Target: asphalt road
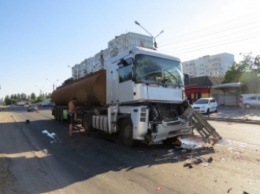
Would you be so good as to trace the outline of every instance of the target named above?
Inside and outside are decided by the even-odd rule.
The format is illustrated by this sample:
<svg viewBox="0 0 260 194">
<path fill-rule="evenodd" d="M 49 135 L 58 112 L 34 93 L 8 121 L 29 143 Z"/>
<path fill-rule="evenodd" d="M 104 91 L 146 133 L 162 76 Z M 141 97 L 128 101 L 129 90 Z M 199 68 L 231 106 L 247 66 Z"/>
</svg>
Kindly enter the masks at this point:
<svg viewBox="0 0 260 194">
<path fill-rule="evenodd" d="M 54 121 L 48 108 L 40 109 L 39 113 L 33 112 L 27 112 L 25 107 L 14 107 L 8 109 L 4 112 L 0 112 L 0 184 L 0 193 L 52 193 L 103 194 L 161 193 L 165 194 L 178 193 L 196 193 L 200 194 L 207 193 L 258 193 L 260 189 L 260 144 L 259 140 L 260 134 L 259 125 L 209 121 L 222 136 L 223 140 L 214 146 L 214 148 L 208 147 L 192 151 L 188 151 L 160 145 L 150 147 L 140 144 L 133 148 L 129 148 L 120 144 L 116 139 L 101 135 L 87 136 L 81 132 L 76 132 L 73 138 L 68 137 L 67 128 L 65 124 Z M 51 137 L 55 134 L 55 138 Z"/>
</svg>

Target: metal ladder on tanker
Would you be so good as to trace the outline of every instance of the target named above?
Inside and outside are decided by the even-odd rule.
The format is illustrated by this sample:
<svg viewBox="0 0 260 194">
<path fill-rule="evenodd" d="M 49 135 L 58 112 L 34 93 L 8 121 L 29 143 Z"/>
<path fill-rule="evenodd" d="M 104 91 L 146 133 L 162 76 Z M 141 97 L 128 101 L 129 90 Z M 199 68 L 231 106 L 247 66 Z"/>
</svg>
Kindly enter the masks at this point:
<svg viewBox="0 0 260 194">
<path fill-rule="evenodd" d="M 200 134 L 202 138 L 205 143 L 212 143 L 213 145 L 223 138 L 217 133 L 217 132 L 215 128 L 210 125 L 202 115 L 202 114 L 197 112 L 190 107 L 189 107 L 184 111 L 183 115 L 192 125 L 197 131 Z"/>
</svg>

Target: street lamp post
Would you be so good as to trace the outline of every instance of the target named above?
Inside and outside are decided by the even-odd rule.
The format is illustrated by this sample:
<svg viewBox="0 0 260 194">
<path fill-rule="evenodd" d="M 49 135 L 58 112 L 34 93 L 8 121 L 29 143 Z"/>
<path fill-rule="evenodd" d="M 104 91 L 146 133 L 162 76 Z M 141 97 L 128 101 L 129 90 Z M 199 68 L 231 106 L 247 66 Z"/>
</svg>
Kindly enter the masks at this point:
<svg viewBox="0 0 260 194">
<path fill-rule="evenodd" d="M 137 21 L 135 21 L 135 24 L 139 26 L 149 34 L 153 39 L 154 43 L 154 47 L 157 48 L 156 38 L 164 32 L 164 30 L 161 31 L 158 35 L 154 36 L 148 31 Z"/>
<path fill-rule="evenodd" d="M 54 82 L 53 82 L 47 78 L 46 79 L 46 80 L 51 82 L 53 87 L 53 92 L 55 89 L 55 82 L 58 82 L 60 80 L 58 79 Z"/>
<path fill-rule="evenodd" d="M 44 95 L 43 94 L 43 90 L 36 85 L 34 86 L 37 87 L 40 91 L 40 96 Z"/>
</svg>

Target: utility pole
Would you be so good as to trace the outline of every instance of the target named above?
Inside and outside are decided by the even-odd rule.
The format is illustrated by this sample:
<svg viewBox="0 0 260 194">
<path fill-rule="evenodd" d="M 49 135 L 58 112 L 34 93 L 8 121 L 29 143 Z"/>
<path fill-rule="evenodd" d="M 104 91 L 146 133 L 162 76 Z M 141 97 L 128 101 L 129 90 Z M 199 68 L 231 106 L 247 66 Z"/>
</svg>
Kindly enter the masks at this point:
<svg viewBox="0 0 260 194">
<path fill-rule="evenodd" d="M 53 82 L 47 78 L 46 79 L 46 80 L 51 82 L 53 85 L 52 84 L 53 88 L 53 92 L 55 89 L 55 82 L 58 82 L 60 80 L 58 79 L 54 82 Z"/>
</svg>

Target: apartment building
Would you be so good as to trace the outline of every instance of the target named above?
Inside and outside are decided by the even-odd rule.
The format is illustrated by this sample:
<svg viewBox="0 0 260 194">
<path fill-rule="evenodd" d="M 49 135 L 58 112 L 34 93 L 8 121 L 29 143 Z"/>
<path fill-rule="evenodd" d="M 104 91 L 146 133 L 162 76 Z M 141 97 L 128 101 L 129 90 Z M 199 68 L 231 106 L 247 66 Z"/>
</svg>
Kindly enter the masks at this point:
<svg viewBox="0 0 260 194">
<path fill-rule="evenodd" d="M 190 77 L 212 76 L 217 77 L 224 77 L 225 73 L 229 70 L 234 62 L 234 56 L 233 54 L 225 53 L 219 53 L 221 54 L 212 55 L 208 55 L 192 60 L 182 62 L 183 69 L 184 73 L 189 74 Z"/>
<path fill-rule="evenodd" d="M 86 59 L 80 63 L 73 66 L 72 69 L 72 76 L 74 80 L 82 77 L 88 74 L 98 71 L 98 70 L 106 68 L 106 64 L 109 64 L 110 59 L 115 56 L 124 51 L 134 46 L 142 47 L 147 48 L 152 48 L 153 46 L 153 37 L 135 33 L 131 32 L 128 32 L 128 33 L 117 36 L 115 38 L 108 42 L 108 46 L 106 49 L 102 50 L 93 56 Z"/>
</svg>

